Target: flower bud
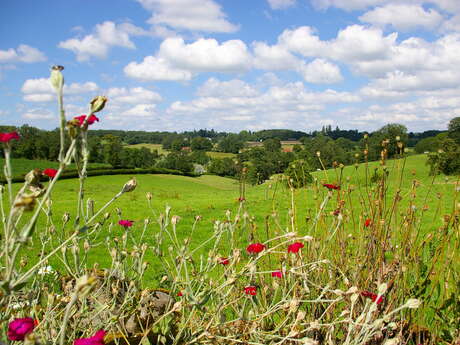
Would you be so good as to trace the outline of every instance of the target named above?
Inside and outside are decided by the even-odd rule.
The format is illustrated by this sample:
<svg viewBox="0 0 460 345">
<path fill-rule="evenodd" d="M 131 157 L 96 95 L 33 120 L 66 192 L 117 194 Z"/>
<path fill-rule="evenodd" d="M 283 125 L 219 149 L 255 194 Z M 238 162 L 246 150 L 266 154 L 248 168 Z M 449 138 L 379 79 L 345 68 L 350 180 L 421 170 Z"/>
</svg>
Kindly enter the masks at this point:
<svg viewBox="0 0 460 345">
<path fill-rule="evenodd" d="M 54 66 L 53 66 L 51 70 L 50 81 L 51 84 L 56 91 L 58 93 L 62 93 L 64 82 L 64 78 L 61 72 L 64 68 L 63 66 L 56 65 Z"/>
<path fill-rule="evenodd" d="M 108 99 L 106 98 L 108 97 L 101 96 L 97 96 L 90 102 L 91 106 L 91 113 L 95 113 L 100 111 L 103 110 Z"/>
<path fill-rule="evenodd" d="M 123 187 L 122 189 L 122 193 L 130 192 L 134 190 L 136 188 L 137 184 L 137 182 L 135 178 L 134 177 L 126 183 Z"/>
</svg>

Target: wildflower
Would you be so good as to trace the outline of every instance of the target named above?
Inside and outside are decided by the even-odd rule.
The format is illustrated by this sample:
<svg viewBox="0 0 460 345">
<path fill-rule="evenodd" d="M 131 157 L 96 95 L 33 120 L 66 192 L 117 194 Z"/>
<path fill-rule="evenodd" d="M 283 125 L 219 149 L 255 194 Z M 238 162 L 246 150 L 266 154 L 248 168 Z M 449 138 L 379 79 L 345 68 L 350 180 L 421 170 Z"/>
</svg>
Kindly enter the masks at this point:
<svg viewBox="0 0 460 345">
<path fill-rule="evenodd" d="M 74 345 L 104 345 L 104 336 L 106 335 L 106 331 L 104 330 L 98 330 L 94 335 L 94 336 L 87 338 L 82 338 L 74 340 Z"/>
<path fill-rule="evenodd" d="M 58 171 L 59 170 L 48 168 L 43 170 L 43 174 L 47 176 L 52 179 L 53 178 L 55 177 Z"/>
<path fill-rule="evenodd" d="M 11 132 L 3 133 L 0 133 L 0 142 L 8 143 L 13 139 L 18 140 L 20 139 L 19 134 L 15 131 Z"/>
<path fill-rule="evenodd" d="M 134 221 L 128 220 L 121 220 L 117 223 L 122 226 L 126 229 L 132 226 Z"/>
<path fill-rule="evenodd" d="M 108 100 L 107 97 L 101 96 L 97 96 L 90 102 L 91 106 L 91 112 L 94 113 L 101 111 L 104 108 L 107 101 Z"/>
<path fill-rule="evenodd" d="M 244 289 L 245 294 L 255 296 L 257 293 L 257 287 L 255 286 L 246 286 Z"/>
<path fill-rule="evenodd" d="M 17 341 L 25 339 L 26 335 L 32 332 L 36 325 L 34 319 L 29 317 L 24 318 L 18 318 L 9 323 L 8 328 L 7 335 L 9 340 Z"/>
<path fill-rule="evenodd" d="M 361 291 L 361 295 L 364 297 L 369 298 L 374 302 L 376 302 L 376 304 L 380 304 L 383 300 L 383 296 L 380 296 L 377 301 L 377 297 L 379 296 L 371 292 L 367 291 Z"/>
<path fill-rule="evenodd" d="M 218 259 L 218 263 L 224 265 L 228 265 L 230 263 L 229 259 L 225 257 L 222 257 Z"/>
<path fill-rule="evenodd" d="M 183 295 L 183 294 L 180 290 L 177 294 L 178 297 L 182 297 Z"/>
<path fill-rule="evenodd" d="M 364 225 L 365 227 L 369 227 L 372 223 L 372 221 L 369 217 L 367 220 L 366 218 Z"/>
<path fill-rule="evenodd" d="M 244 202 L 246 199 L 244 197 L 240 196 L 237 200 L 239 202 Z"/>
<path fill-rule="evenodd" d="M 273 271 L 271 274 L 272 277 L 277 278 L 282 278 L 283 275 L 281 271 L 279 270 L 277 271 Z"/>
<path fill-rule="evenodd" d="M 80 116 L 74 117 L 74 120 L 78 121 L 80 127 L 82 127 L 85 121 L 86 117 L 86 115 L 82 115 Z M 99 117 L 98 119 L 94 114 L 92 114 L 88 117 L 87 124 L 88 125 L 92 125 L 94 122 L 99 121 Z"/>
<path fill-rule="evenodd" d="M 330 190 L 340 190 L 340 186 L 333 184 L 324 184 L 322 185 Z"/>
<path fill-rule="evenodd" d="M 41 267 L 37 272 L 37 274 L 42 275 L 50 274 L 54 272 L 53 268 L 51 268 L 53 267 L 49 265 L 47 266 Z"/>
<path fill-rule="evenodd" d="M 254 244 L 250 244 L 246 249 L 249 255 L 250 254 L 254 254 L 262 252 L 265 248 L 266 250 L 266 246 L 260 243 L 252 243 Z"/>
<path fill-rule="evenodd" d="M 300 249 L 304 247 L 304 244 L 300 242 L 296 242 L 288 246 L 288 253 L 298 253 Z"/>
</svg>

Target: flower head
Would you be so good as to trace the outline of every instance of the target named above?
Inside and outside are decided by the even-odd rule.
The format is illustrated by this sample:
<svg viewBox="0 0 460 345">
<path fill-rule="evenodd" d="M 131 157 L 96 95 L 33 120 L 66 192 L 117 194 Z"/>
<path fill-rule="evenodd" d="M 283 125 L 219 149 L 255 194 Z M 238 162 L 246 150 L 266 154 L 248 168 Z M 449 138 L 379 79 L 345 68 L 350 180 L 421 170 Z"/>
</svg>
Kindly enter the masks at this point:
<svg viewBox="0 0 460 345">
<path fill-rule="evenodd" d="M 134 221 L 128 220 L 121 220 L 117 223 L 122 226 L 126 229 L 132 226 Z"/>
<path fill-rule="evenodd" d="M 275 271 L 274 270 L 271 274 L 272 277 L 278 278 L 282 278 L 283 275 L 281 271 L 279 270 Z"/>
<path fill-rule="evenodd" d="M 58 170 L 50 168 L 48 168 L 43 170 L 43 174 L 49 177 L 50 178 L 54 178 L 56 175 L 58 171 Z"/>
<path fill-rule="evenodd" d="M 97 96 L 90 102 L 91 106 L 91 112 L 93 113 L 101 111 L 104 108 L 107 101 L 108 100 L 107 97 L 103 96 Z"/>
<path fill-rule="evenodd" d="M 324 184 L 322 185 L 330 190 L 340 190 L 340 186 L 333 184 Z"/>
<path fill-rule="evenodd" d="M 367 218 L 364 223 L 365 228 L 366 227 L 368 227 L 372 224 L 372 220 L 369 218 Z"/>
<path fill-rule="evenodd" d="M 177 294 L 178 297 L 182 297 L 183 295 L 183 294 L 180 290 Z"/>
<path fill-rule="evenodd" d="M 230 262 L 228 258 L 224 257 L 221 257 L 218 259 L 218 263 L 224 265 L 228 265 Z"/>
<path fill-rule="evenodd" d="M 88 117 L 87 124 L 87 125 L 91 125 L 97 121 L 98 123 L 99 119 L 93 114 L 92 114 Z M 86 117 L 86 115 L 80 115 L 82 116 L 78 116 L 74 117 L 74 120 L 77 120 L 79 124 L 80 127 L 82 127 L 85 121 Z"/>
<path fill-rule="evenodd" d="M 288 246 L 288 253 L 298 253 L 300 249 L 304 247 L 304 244 L 300 242 L 296 242 Z"/>
<path fill-rule="evenodd" d="M 87 338 L 82 338 L 74 340 L 74 345 L 105 345 L 104 340 L 105 334 L 106 336 L 106 331 L 104 330 L 98 330 L 94 335 L 94 336 Z"/>
<path fill-rule="evenodd" d="M 376 304 L 380 304 L 383 300 L 383 296 L 380 296 L 377 301 L 377 299 L 378 295 L 369 291 L 362 291 L 361 294 L 362 296 L 370 299 L 374 302 L 376 302 Z"/>
<path fill-rule="evenodd" d="M 255 296 L 257 293 L 257 287 L 255 286 L 246 286 L 244 289 L 245 294 Z"/>
<path fill-rule="evenodd" d="M 19 134 L 15 131 L 12 132 L 0 133 L 0 142 L 8 143 L 9 142 L 13 139 L 18 140 L 20 139 Z"/>
<path fill-rule="evenodd" d="M 7 335 L 9 340 L 17 341 L 20 340 L 24 340 L 26 335 L 32 332 L 35 326 L 35 322 L 33 318 L 27 317 L 25 318 L 19 318 L 15 319 L 9 323 L 8 328 Z"/>
<path fill-rule="evenodd" d="M 250 254 L 254 254 L 262 252 L 265 248 L 266 250 L 266 246 L 260 243 L 252 243 L 254 244 L 250 244 L 246 249 L 249 255 Z"/>
</svg>

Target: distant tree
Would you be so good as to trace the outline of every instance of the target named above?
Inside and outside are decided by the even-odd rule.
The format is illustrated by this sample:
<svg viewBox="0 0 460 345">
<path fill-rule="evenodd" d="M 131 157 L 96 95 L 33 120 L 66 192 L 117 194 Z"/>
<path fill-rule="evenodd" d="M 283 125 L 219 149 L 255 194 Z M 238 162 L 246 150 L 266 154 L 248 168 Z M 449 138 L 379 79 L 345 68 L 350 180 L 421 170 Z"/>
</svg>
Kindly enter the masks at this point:
<svg viewBox="0 0 460 345">
<path fill-rule="evenodd" d="M 211 151 L 212 149 L 212 143 L 209 139 L 201 137 L 196 137 L 191 140 L 191 144 L 190 144 L 192 152 L 193 151 Z"/>
<path fill-rule="evenodd" d="M 182 153 L 172 152 L 165 157 L 164 157 L 162 161 L 160 161 L 157 165 L 164 168 L 182 171 L 182 172 L 187 173 L 192 172 L 193 170 L 193 165 L 188 156 Z"/>
<path fill-rule="evenodd" d="M 459 144 L 460 144 L 460 117 L 456 117 L 451 120 L 450 121 L 448 125 L 448 136 L 454 140 Z"/>
<path fill-rule="evenodd" d="M 446 133 L 442 133 L 437 135 L 438 136 L 424 138 L 420 140 L 419 140 L 415 146 L 414 150 L 416 153 L 433 152 L 437 152 L 441 147 L 443 140 L 447 138 L 447 131 Z"/>
<path fill-rule="evenodd" d="M 110 134 L 106 135 L 102 138 L 103 146 L 103 152 L 104 162 L 105 162 L 113 166 L 121 166 L 121 153 L 123 148 L 122 143 L 120 137 L 115 136 Z"/>
<path fill-rule="evenodd" d="M 271 152 L 279 152 L 281 149 L 281 143 L 279 139 L 277 138 L 270 138 L 272 139 L 267 139 L 263 141 L 263 145 L 265 150 Z"/>
<path fill-rule="evenodd" d="M 407 129 L 404 125 L 398 124 L 392 123 L 394 124 L 388 124 L 384 126 L 377 131 L 372 133 L 369 138 L 369 160 L 378 160 L 381 152 L 383 148 L 382 143 L 385 139 L 390 141 L 386 146 L 388 159 L 394 157 L 400 150 L 397 146 L 398 141 L 402 143 L 404 147 L 407 145 L 408 139 Z"/>
<path fill-rule="evenodd" d="M 234 134 L 230 134 L 225 137 L 218 143 L 218 147 L 221 152 L 234 153 L 238 153 L 240 149 L 244 148 L 244 142 L 240 139 L 238 135 Z"/>
<path fill-rule="evenodd" d="M 440 152 L 432 154 L 430 154 L 427 163 L 430 167 L 430 174 L 442 173 L 446 175 L 460 174 L 460 147 L 454 139 L 450 138 L 445 138 L 441 143 Z"/>
<path fill-rule="evenodd" d="M 191 162 L 203 165 L 205 165 L 210 161 L 210 157 L 207 155 L 205 151 L 200 151 L 202 150 L 198 151 L 192 151 L 192 152 L 189 156 L 189 158 Z"/>
<path fill-rule="evenodd" d="M 208 172 L 221 176 L 236 176 L 238 173 L 238 167 L 234 160 L 231 158 L 225 157 L 227 158 L 219 159 L 212 159 L 208 168 Z"/>
</svg>

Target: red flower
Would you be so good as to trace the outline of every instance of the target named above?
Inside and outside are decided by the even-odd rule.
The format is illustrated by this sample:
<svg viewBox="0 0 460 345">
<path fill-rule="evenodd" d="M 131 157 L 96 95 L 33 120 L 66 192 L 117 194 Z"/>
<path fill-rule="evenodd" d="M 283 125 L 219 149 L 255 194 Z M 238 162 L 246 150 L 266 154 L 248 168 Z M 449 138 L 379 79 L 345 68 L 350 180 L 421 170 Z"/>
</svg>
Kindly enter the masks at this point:
<svg viewBox="0 0 460 345">
<path fill-rule="evenodd" d="M 43 174 L 51 178 L 54 178 L 56 175 L 58 171 L 59 170 L 48 168 L 43 170 Z"/>
<path fill-rule="evenodd" d="M 177 294 L 178 297 L 182 297 L 183 295 L 183 294 L 180 290 Z"/>
<path fill-rule="evenodd" d="M 288 253 L 298 253 L 300 249 L 304 247 L 304 244 L 300 242 L 296 242 L 288 246 Z"/>
<path fill-rule="evenodd" d="M 91 114 L 88 119 L 87 123 L 88 125 L 92 125 L 94 122 L 99 121 L 99 117 L 98 119 L 94 114 Z M 79 121 L 79 125 L 80 127 L 83 125 L 86 118 L 86 115 L 82 115 L 80 116 L 74 117 L 74 119 Z"/>
<path fill-rule="evenodd" d="M 279 271 L 275 271 L 271 273 L 271 276 L 274 277 L 278 278 L 282 278 L 283 275 L 281 271 L 277 270 Z"/>
<path fill-rule="evenodd" d="M 224 265 L 228 265 L 230 261 L 229 260 L 229 259 L 225 257 L 222 257 L 218 259 L 218 263 Z"/>
<path fill-rule="evenodd" d="M 94 335 L 94 336 L 87 338 L 82 338 L 74 340 L 74 345 L 105 345 L 104 340 L 104 336 L 106 335 L 106 331 L 102 330 L 98 330 Z"/>
<path fill-rule="evenodd" d="M 324 184 L 322 185 L 330 190 L 334 189 L 335 190 L 340 190 L 340 186 L 333 184 Z"/>
<path fill-rule="evenodd" d="M 20 139 L 19 134 L 15 131 L 11 132 L 5 133 L 0 133 L 0 142 L 2 142 L 7 143 L 13 139 L 18 140 Z"/>
<path fill-rule="evenodd" d="M 372 221 L 372 220 L 368 218 L 367 220 L 366 218 L 364 225 L 365 227 L 369 227 L 371 225 Z"/>
<path fill-rule="evenodd" d="M 253 254 L 262 252 L 265 248 L 266 250 L 266 246 L 260 243 L 252 243 L 254 244 L 250 244 L 246 249 L 249 254 Z"/>
<path fill-rule="evenodd" d="M 257 287 L 255 286 L 246 286 L 244 289 L 245 294 L 255 296 L 257 293 Z"/>
<path fill-rule="evenodd" d="M 121 220 L 117 223 L 122 226 L 126 229 L 132 226 L 133 225 L 133 221 L 129 220 Z"/>
<path fill-rule="evenodd" d="M 383 300 L 383 296 L 380 296 L 377 301 L 377 297 L 379 296 L 369 291 L 362 291 L 361 294 L 363 297 L 370 298 L 372 301 L 378 303 L 376 304 L 380 304 Z"/>
<path fill-rule="evenodd" d="M 35 326 L 35 322 L 33 318 L 27 317 L 25 318 L 19 318 L 15 319 L 9 323 L 8 328 L 7 335 L 9 340 L 17 341 L 20 340 L 24 340 L 26 335 L 32 332 Z"/>
</svg>

